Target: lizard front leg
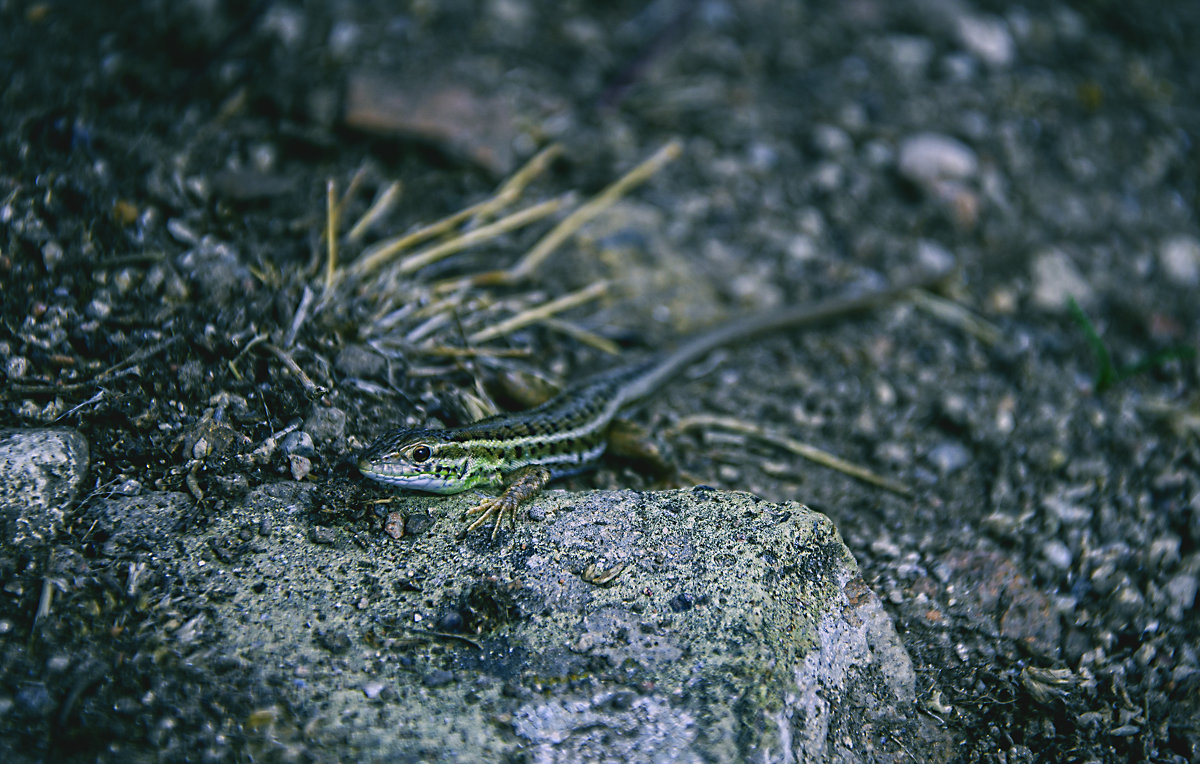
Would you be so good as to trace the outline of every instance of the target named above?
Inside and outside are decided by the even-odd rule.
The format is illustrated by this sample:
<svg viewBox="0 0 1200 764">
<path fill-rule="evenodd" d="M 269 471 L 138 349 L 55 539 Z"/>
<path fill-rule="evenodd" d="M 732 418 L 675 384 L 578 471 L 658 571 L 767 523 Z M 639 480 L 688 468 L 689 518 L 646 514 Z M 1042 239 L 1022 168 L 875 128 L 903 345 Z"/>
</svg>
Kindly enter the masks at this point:
<svg viewBox="0 0 1200 764">
<path fill-rule="evenodd" d="M 496 520 L 490 539 L 495 540 L 504 518 L 508 516 L 511 525 L 515 526 L 516 512 L 520 505 L 537 494 L 550 480 L 550 471 L 541 465 L 530 465 L 516 470 L 507 476 L 505 488 L 499 497 L 489 498 L 466 511 L 470 515 L 480 515 L 467 527 L 468 532 L 481 526 L 494 516 Z"/>
</svg>

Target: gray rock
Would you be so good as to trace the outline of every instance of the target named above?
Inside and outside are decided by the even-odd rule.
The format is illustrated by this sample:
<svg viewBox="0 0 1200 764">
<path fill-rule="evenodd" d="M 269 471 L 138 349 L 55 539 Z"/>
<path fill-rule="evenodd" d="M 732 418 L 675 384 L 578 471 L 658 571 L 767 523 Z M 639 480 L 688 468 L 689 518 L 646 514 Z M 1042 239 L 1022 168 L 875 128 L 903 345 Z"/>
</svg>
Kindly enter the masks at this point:
<svg viewBox="0 0 1200 764">
<path fill-rule="evenodd" d="M 436 517 L 428 533 L 395 541 L 341 525 L 321 526 L 328 543 L 312 543 L 313 518 L 294 511 L 299 487 L 263 486 L 217 516 L 201 533 L 181 538 L 182 561 L 229 587 L 211 606 L 214 647 L 275 671 L 292 704 L 322 703 L 327 723 L 316 734 L 354 759 L 421 759 L 431 741 L 465 760 L 582 761 L 820 760 L 886 761 L 913 751 L 924 760 L 947 760 L 946 737 L 916 711 L 914 670 L 888 617 L 828 518 L 797 504 L 773 504 L 745 494 L 712 491 L 545 493 L 534 502 L 546 512 L 546 523 L 520 522 L 493 542 L 486 531 L 462 534 L 462 512 L 476 498 L 397 495 L 389 510 Z M 214 558 L 213 541 L 270 519 L 276 532 L 224 560 Z M 333 656 L 315 637 L 318 628 L 348 635 L 347 651 Z M 391 701 L 375 705 L 363 687 L 387 686 Z M 299 670 L 308 677 L 304 684 L 290 681 Z M 463 639 L 432 636 L 457 631 Z"/>
<path fill-rule="evenodd" d="M 345 411 L 339 408 L 318 405 L 313 407 L 312 412 L 304 423 L 303 428 L 315 441 L 325 443 L 336 443 L 344 439 L 348 417 Z"/>
<path fill-rule="evenodd" d="M 89 464 L 88 443 L 78 431 L 67 428 L 24 430 L 0 430 L 0 514 L 6 541 L 16 544 L 35 544 L 45 541 L 54 534 L 61 524 L 66 506 L 76 497 Z"/>
<path fill-rule="evenodd" d="M 307 457 L 311 457 L 315 456 L 315 446 L 313 440 L 309 433 L 302 430 L 297 430 L 286 435 L 280 443 L 280 447 L 285 456 L 297 455 Z"/>
</svg>

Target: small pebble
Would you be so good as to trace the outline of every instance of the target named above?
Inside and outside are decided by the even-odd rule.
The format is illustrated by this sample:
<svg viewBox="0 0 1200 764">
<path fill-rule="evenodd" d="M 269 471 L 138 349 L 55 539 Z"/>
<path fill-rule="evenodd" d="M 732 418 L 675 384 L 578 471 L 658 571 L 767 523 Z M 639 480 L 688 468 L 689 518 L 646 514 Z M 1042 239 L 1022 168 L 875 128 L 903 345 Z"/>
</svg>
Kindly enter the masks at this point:
<svg viewBox="0 0 1200 764">
<path fill-rule="evenodd" d="M 348 417 L 345 411 L 339 408 L 316 405 L 303 426 L 303 431 L 309 433 L 313 440 L 325 443 L 336 441 L 344 437 L 346 429 Z"/>
<path fill-rule="evenodd" d="M 1200 285 L 1200 240 L 1190 236 L 1183 235 L 1169 239 L 1161 245 L 1159 259 L 1164 274 L 1179 286 L 1190 287 Z"/>
<path fill-rule="evenodd" d="M 1181 574 L 1174 577 L 1166 584 L 1165 591 L 1171 602 L 1172 606 L 1177 608 L 1182 612 L 1190 611 L 1195 605 L 1199 583 L 1196 575 Z"/>
<path fill-rule="evenodd" d="M 434 522 L 433 517 L 425 513 L 415 513 L 406 518 L 404 525 L 405 534 L 411 536 L 417 536 L 423 534 L 431 528 Z"/>
<path fill-rule="evenodd" d="M 293 454 L 288 456 L 290 472 L 294 480 L 302 480 L 310 474 L 312 470 L 312 460 L 307 457 L 297 454 Z"/>
<path fill-rule="evenodd" d="M 1066 309 L 1072 297 L 1081 305 L 1092 301 L 1093 292 L 1092 288 L 1067 254 L 1057 249 L 1049 249 L 1036 256 L 1031 267 L 1032 298 L 1035 306 L 1048 311 L 1061 311 Z"/>
<path fill-rule="evenodd" d="M 941 475 L 945 476 L 957 471 L 967 465 L 970 459 L 970 453 L 966 447 L 956 441 L 948 441 L 934 447 L 927 456 L 927 460 Z"/>
<path fill-rule="evenodd" d="M 25 714 L 31 717 L 47 717 L 51 715 L 58 705 L 45 686 L 39 682 L 31 682 L 23 685 L 17 692 L 14 699 L 16 707 Z"/>
<path fill-rule="evenodd" d="M 331 528 L 323 526 L 314 526 L 310 532 L 310 540 L 314 543 L 322 545 L 333 545 L 336 541 L 336 532 Z"/>
<path fill-rule="evenodd" d="M 1043 554 L 1052 565 L 1060 570 L 1069 570 L 1073 562 L 1073 556 L 1069 547 L 1064 543 L 1057 539 L 1052 539 L 1044 544 L 1043 549 Z"/>
<path fill-rule="evenodd" d="M 112 306 L 100 298 L 96 298 L 89 302 L 85 309 L 85 314 L 89 317 L 100 320 L 107 318 L 112 312 Z"/>
<path fill-rule="evenodd" d="M 898 170 L 903 177 L 924 188 L 940 180 L 970 178 L 976 174 L 978 162 L 974 151 L 957 139 L 937 133 L 920 133 L 907 138 L 900 144 L 897 162 Z"/>
<path fill-rule="evenodd" d="M 30 366 L 28 360 L 22 356 L 11 356 L 6 363 L 6 373 L 9 380 L 15 380 L 23 378 L 28 372 Z"/>
<path fill-rule="evenodd" d="M 1043 498 L 1042 503 L 1043 508 L 1049 511 L 1064 525 L 1073 526 L 1083 525 L 1089 522 L 1094 514 L 1092 508 L 1069 502 L 1060 497 L 1052 496 Z"/>
<path fill-rule="evenodd" d="M 847 154 L 853 147 L 853 142 L 850 136 L 843 130 L 836 126 L 828 124 L 818 124 L 813 129 L 812 141 L 815 149 L 822 154 L 828 156 L 838 156 Z"/>
<path fill-rule="evenodd" d="M 887 38 L 884 49 L 893 70 L 900 79 L 913 80 L 924 78 L 935 53 L 935 47 L 932 41 L 923 37 L 904 35 L 893 35 Z"/>
<path fill-rule="evenodd" d="M 289 433 L 280 443 L 280 447 L 283 453 L 288 456 L 297 455 L 308 457 L 315 456 L 316 453 L 313 439 L 308 433 L 303 430 L 299 430 Z"/>
<path fill-rule="evenodd" d="M 1015 44 L 1007 25 L 1003 20 L 995 17 L 964 15 L 957 19 L 957 33 L 960 44 L 990 67 L 998 69 L 1005 68 L 1012 64 L 1015 57 Z"/>
<path fill-rule="evenodd" d="M 46 243 L 42 249 L 43 262 L 47 270 L 53 272 L 60 266 L 65 258 L 65 253 L 61 245 L 57 242 L 52 240 Z"/>
<path fill-rule="evenodd" d="M 405 519 L 402 513 L 398 512 L 391 512 L 387 517 L 383 526 L 384 532 L 394 539 L 402 538 L 405 534 Z"/>
</svg>

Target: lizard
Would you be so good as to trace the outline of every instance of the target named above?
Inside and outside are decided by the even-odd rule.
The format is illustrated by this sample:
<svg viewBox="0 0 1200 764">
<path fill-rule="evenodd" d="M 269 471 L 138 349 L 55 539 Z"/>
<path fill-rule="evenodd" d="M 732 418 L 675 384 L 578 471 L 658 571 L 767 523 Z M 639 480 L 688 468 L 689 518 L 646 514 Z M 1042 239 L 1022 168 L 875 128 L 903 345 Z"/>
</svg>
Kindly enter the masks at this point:
<svg viewBox="0 0 1200 764">
<path fill-rule="evenodd" d="M 657 353 L 601 371 L 570 386 L 541 405 L 525 411 L 494 415 L 463 426 L 442 429 L 422 428 L 397 428 L 384 433 L 358 455 L 358 467 L 363 476 L 388 485 L 437 494 L 454 494 L 473 489 L 502 486 L 501 495 L 487 498 L 467 511 L 477 518 L 467 527 L 470 532 L 494 518 L 493 541 L 506 517 L 515 525 L 516 511 L 554 478 L 580 471 L 603 454 L 606 448 L 606 432 L 618 413 L 647 398 L 684 368 L 714 350 L 771 333 L 807 327 L 875 310 L 896 301 L 914 289 L 929 288 L 946 278 L 945 272 L 920 276 L 902 284 L 856 296 L 836 297 L 810 304 L 747 315 L 686 337 L 671 350 Z"/>
</svg>

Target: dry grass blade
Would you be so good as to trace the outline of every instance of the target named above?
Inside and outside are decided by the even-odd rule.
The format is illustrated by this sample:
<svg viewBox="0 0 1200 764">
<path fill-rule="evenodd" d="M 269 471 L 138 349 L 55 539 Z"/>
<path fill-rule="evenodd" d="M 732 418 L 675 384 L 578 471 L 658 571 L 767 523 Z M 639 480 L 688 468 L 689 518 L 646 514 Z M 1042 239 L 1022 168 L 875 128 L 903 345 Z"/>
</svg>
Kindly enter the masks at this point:
<svg viewBox="0 0 1200 764">
<path fill-rule="evenodd" d="M 661 148 L 650 157 L 601 192 L 566 218 L 531 249 L 511 271 L 514 281 L 527 277 L 564 242 L 586 223 L 613 204 L 633 188 L 647 180 L 669 162 L 678 157 L 682 150 L 680 142 L 673 140 Z"/>
<path fill-rule="evenodd" d="M 374 201 L 369 208 L 352 227 L 346 238 L 349 243 L 356 243 L 361 240 L 368 230 L 393 208 L 399 199 L 403 184 L 397 181 L 391 183 Z"/>
<path fill-rule="evenodd" d="M 987 345 L 994 346 L 1003 338 L 1002 332 L 992 324 L 975 315 L 959 304 L 923 290 L 915 291 L 912 296 L 913 303 L 938 319 L 958 327 L 965 332 Z"/>
<path fill-rule="evenodd" d="M 326 199 L 327 203 L 327 212 L 325 236 L 327 244 L 327 263 L 324 288 L 327 294 L 332 288 L 337 267 L 337 233 L 340 212 L 336 199 L 336 185 L 334 180 L 330 179 L 327 183 Z"/>
<path fill-rule="evenodd" d="M 374 272 L 401 253 L 423 242 L 452 230 L 461 223 L 475 215 L 489 204 L 489 199 L 458 211 L 440 220 L 411 232 L 376 243 L 364 251 L 359 258 L 350 268 L 351 275 L 364 276 Z"/>
<path fill-rule="evenodd" d="M 397 273 L 401 275 L 411 274 L 422 268 L 446 257 L 471 247 L 476 246 L 507 232 L 527 225 L 556 212 L 566 202 L 566 196 L 537 204 L 502 218 L 491 224 L 483 226 L 446 241 L 422 252 L 409 256 L 397 266 Z"/>
<path fill-rule="evenodd" d="M 568 321 L 555 318 L 548 318 L 543 320 L 543 326 L 567 335 L 588 346 L 613 356 L 621 354 L 621 348 L 613 341 Z"/>
<path fill-rule="evenodd" d="M 751 436 L 784 449 L 810 461 L 833 469 L 872 485 L 902 496 L 912 496 L 912 491 L 908 486 L 880 475 L 866 468 L 843 459 L 818 448 L 786 436 L 772 432 L 756 424 L 729 417 L 706 415 L 696 415 L 682 419 L 672 430 L 676 432 L 698 428 L 718 428 Z"/>
<path fill-rule="evenodd" d="M 475 214 L 472 223 L 479 223 L 493 215 L 500 210 L 516 201 L 521 195 L 526 187 L 549 166 L 550 162 L 562 153 L 562 144 L 552 144 L 537 154 L 500 186 L 494 197 L 483 204 Z"/>
<path fill-rule="evenodd" d="M 674 139 L 569 215 L 550 231 L 512 268 L 482 273 L 470 278 L 449 282 L 438 287 L 439 291 L 451 290 L 463 286 L 511 285 L 529 277 L 547 258 L 589 221 L 611 206 L 633 188 L 647 180 L 669 162 L 678 157 L 682 151 L 681 144 Z"/>
<path fill-rule="evenodd" d="M 578 306 L 602 296 L 608 290 L 609 284 L 602 281 L 522 312 L 498 324 L 481 330 L 471 335 L 468 339 L 473 344 L 478 344 L 495 339 L 564 311 Z"/>
</svg>

